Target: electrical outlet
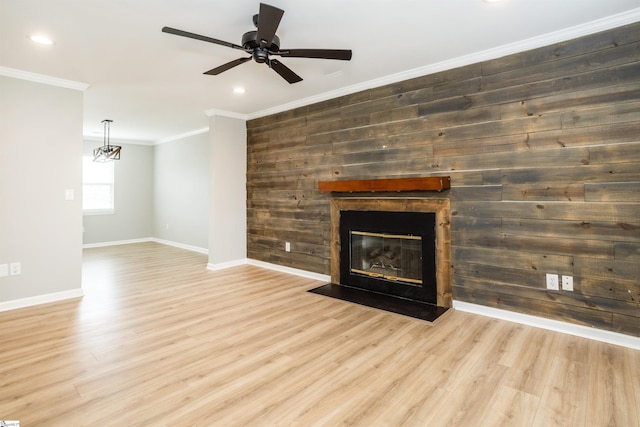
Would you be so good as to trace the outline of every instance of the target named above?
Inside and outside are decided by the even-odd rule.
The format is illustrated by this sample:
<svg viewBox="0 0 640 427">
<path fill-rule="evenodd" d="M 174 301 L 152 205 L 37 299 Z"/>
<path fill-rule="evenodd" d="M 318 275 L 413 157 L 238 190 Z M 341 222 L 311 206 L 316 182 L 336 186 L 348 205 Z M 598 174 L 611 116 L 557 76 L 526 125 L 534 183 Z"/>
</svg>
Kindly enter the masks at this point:
<svg viewBox="0 0 640 427">
<path fill-rule="evenodd" d="M 573 277 L 571 276 L 567 276 L 563 275 L 562 278 L 562 290 L 569 291 L 573 291 Z"/>
<path fill-rule="evenodd" d="M 290 242 L 285 242 L 285 250 L 286 252 L 290 252 L 291 251 Z"/>
<path fill-rule="evenodd" d="M 547 289 L 554 290 L 559 290 L 559 279 L 557 274 L 546 274 L 546 283 Z"/>
<path fill-rule="evenodd" d="M 19 262 L 9 263 L 9 274 L 12 275 L 17 275 L 21 274 L 21 265 Z"/>
</svg>

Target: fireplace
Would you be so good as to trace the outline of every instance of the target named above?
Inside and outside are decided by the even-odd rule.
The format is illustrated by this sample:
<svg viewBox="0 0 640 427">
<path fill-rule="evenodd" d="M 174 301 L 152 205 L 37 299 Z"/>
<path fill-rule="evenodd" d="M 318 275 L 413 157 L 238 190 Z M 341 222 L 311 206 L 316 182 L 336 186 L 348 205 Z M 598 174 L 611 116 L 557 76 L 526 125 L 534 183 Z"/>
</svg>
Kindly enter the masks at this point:
<svg viewBox="0 0 640 427">
<path fill-rule="evenodd" d="M 433 193 L 449 190 L 451 182 L 448 176 L 430 177 L 324 181 L 317 182 L 319 191 L 343 195 L 331 198 L 331 283 L 309 290 L 312 292 L 433 322 L 452 306 L 451 265 L 450 200 L 446 198 L 435 198 Z M 353 198 L 352 193 L 361 193 Z"/>
<path fill-rule="evenodd" d="M 452 305 L 450 262 L 451 243 L 450 234 L 450 203 L 448 199 L 406 198 L 367 198 L 346 197 L 331 199 L 331 283 L 309 290 L 311 292 L 432 322 L 440 318 Z"/>
<path fill-rule="evenodd" d="M 444 307 L 452 307 L 451 275 L 450 200 L 444 198 L 359 197 L 334 197 L 331 201 L 331 281 L 334 285 L 397 297 L 405 301 L 409 300 Z M 342 256 L 344 252 L 352 254 L 346 262 Z M 419 245 L 420 255 L 415 251 Z M 350 234 L 345 234 L 345 230 L 350 230 Z"/>
<path fill-rule="evenodd" d="M 340 284 L 379 293 L 437 305 L 436 248 L 435 212 L 401 212 L 354 210 L 340 210 Z"/>
</svg>

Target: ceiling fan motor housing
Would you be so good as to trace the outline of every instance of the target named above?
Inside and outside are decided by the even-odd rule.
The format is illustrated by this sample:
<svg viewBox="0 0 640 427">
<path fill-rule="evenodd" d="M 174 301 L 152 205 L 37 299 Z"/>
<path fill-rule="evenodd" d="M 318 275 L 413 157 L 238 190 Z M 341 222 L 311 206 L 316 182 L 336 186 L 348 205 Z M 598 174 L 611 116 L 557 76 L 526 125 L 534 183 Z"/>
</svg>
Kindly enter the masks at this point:
<svg viewBox="0 0 640 427">
<path fill-rule="evenodd" d="M 249 31 L 243 35 L 242 40 L 242 46 L 246 49 L 252 50 L 260 47 L 260 43 L 257 39 L 257 31 Z M 278 36 L 274 35 L 272 42 L 271 40 L 271 45 L 267 49 L 271 52 L 278 52 L 280 45 L 280 40 Z"/>
</svg>

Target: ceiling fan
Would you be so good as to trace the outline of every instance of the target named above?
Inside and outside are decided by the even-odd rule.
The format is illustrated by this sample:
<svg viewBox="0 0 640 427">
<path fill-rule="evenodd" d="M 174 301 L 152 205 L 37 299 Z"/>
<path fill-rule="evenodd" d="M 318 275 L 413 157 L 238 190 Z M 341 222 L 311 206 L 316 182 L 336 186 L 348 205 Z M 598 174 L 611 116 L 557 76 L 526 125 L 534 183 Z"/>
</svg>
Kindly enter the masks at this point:
<svg viewBox="0 0 640 427">
<path fill-rule="evenodd" d="M 259 63 L 264 63 L 291 84 L 301 81 L 303 79 L 277 59 L 271 59 L 272 56 L 344 60 L 350 60 L 352 56 L 352 50 L 324 49 L 280 49 L 280 38 L 275 34 L 285 11 L 267 4 L 260 3 L 259 14 L 253 15 L 253 22 L 258 30 L 246 32 L 242 37 L 242 45 L 235 44 L 169 27 L 163 27 L 162 32 L 195 39 L 220 45 L 243 51 L 252 56 L 242 57 L 212 69 L 203 73 L 209 75 L 217 75 L 252 59 Z"/>
</svg>

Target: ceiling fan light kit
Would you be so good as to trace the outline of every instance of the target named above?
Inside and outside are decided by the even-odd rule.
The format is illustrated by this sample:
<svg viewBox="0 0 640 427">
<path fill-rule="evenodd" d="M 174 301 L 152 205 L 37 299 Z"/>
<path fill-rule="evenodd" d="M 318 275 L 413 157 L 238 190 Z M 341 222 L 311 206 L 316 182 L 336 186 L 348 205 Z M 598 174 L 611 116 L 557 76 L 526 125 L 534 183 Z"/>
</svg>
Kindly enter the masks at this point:
<svg viewBox="0 0 640 427">
<path fill-rule="evenodd" d="M 169 27 L 163 27 L 162 31 L 166 33 L 208 42 L 244 51 L 252 56 L 239 58 L 205 72 L 208 75 L 217 75 L 252 59 L 258 63 L 264 63 L 291 84 L 302 81 L 302 78 L 277 59 L 272 59 L 271 56 L 345 60 L 350 60 L 352 56 L 352 50 L 334 49 L 280 49 L 280 38 L 275 34 L 285 11 L 267 4 L 261 3 L 259 13 L 253 16 L 253 22 L 257 30 L 247 32 L 242 37 L 242 45 L 235 44 L 209 37 L 200 35 Z"/>
</svg>

